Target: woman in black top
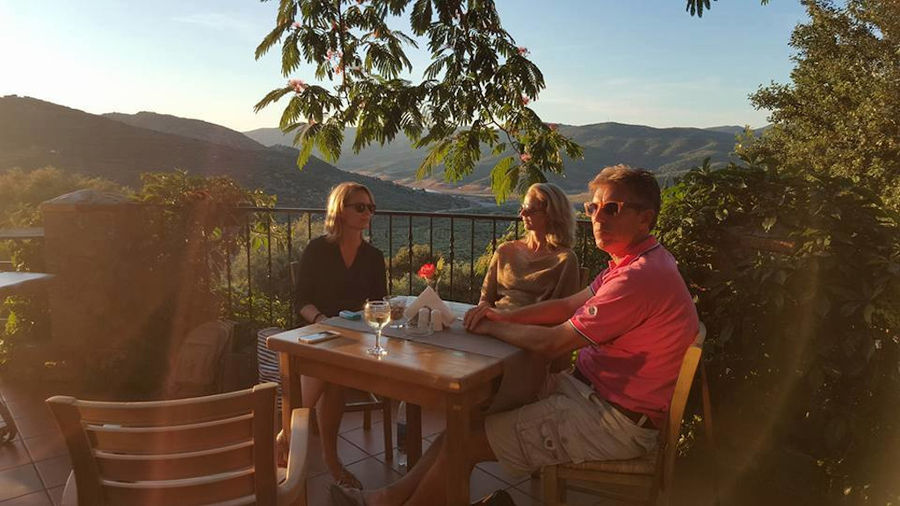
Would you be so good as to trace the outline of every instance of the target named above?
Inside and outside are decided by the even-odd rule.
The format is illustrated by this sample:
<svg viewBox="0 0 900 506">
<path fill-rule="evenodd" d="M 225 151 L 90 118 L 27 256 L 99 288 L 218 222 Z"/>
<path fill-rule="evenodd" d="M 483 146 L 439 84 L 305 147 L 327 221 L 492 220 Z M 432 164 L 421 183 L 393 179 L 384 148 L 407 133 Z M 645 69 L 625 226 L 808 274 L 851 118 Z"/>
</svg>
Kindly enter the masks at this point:
<svg viewBox="0 0 900 506">
<path fill-rule="evenodd" d="M 360 311 L 367 300 L 381 300 L 387 295 L 384 257 L 381 251 L 363 240 L 363 231 L 368 229 L 371 218 L 375 211 L 374 199 L 369 189 L 360 184 L 345 182 L 335 187 L 329 195 L 325 223 L 325 235 L 312 240 L 305 249 L 301 258 L 296 290 L 299 313 L 306 322 L 315 323 L 336 315 L 342 310 Z M 305 407 L 317 406 L 317 420 L 322 443 L 325 463 L 338 484 L 354 488 L 362 488 L 359 480 L 343 467 L 337 456 L 337 435 L 345 404 L 343 387 L 311 377 L 302 377 L 302 396 Z"/>
</svg>

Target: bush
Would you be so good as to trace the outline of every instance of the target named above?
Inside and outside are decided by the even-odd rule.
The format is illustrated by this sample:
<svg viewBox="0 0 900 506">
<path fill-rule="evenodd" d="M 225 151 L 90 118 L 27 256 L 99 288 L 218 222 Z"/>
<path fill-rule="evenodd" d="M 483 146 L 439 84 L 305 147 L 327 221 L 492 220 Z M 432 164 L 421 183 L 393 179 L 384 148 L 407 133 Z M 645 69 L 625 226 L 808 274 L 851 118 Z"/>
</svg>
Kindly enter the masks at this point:
<svg viewBox="0 0 900 506">
<path fill-rule="evenodd" d="M 872 483 L 879 448 L 899 428 L 892 415 L 900 405 L 900 381 L 897 364 L 900 323 L 900 240 L 897 217 L 886 210 L 877 195 L 843 178 L 824 176 L 776 176 L 756 168 L 732 165 L 722 170 L 696 169 L 664 192 L 664 205 L 659 221 L 660 239 L 677 258 L 684 277 L 696 299 L 699 313 L 710 332 L 704 352 L 711 373 L 712 389 L 720 399 L 742 399 L 733 406 L 736 420 L 773 444 L 784 444 L 806 455 L 823 469 L 833 491 L 871 496 L 891 493 L 886 482 L 880 488 L 859 486 Z M 733 425 L 717 432 L 736 437 L 744 431 Z"/>
</svg>

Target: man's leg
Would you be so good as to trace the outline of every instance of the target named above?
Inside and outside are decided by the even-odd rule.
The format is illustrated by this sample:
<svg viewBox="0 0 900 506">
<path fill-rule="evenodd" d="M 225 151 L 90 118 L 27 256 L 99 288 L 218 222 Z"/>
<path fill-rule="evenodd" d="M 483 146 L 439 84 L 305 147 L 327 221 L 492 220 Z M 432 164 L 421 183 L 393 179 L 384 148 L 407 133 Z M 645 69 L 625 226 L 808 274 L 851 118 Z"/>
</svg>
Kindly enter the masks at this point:
<svg viewBox="0 0 900 506">
<path fill-rule="evenodd" d="M 441 450 L 430 467 L 418 481 L 418 484 L 405 502 L 396 504 L 404 504 L 408 506 L 414 506 L 418 505 L 433 506 L 444 504 L 446 493 L 445 469 L 447 462 L 446 441 L 442 441 Z M 476 464 L 485 461 L 497 460 L 487 439 L 483 419 L 473 429 L 469 439 L 469 445 L 466 449 L 468 464 L 466 472 L 470 473 Z"/>
</svg>

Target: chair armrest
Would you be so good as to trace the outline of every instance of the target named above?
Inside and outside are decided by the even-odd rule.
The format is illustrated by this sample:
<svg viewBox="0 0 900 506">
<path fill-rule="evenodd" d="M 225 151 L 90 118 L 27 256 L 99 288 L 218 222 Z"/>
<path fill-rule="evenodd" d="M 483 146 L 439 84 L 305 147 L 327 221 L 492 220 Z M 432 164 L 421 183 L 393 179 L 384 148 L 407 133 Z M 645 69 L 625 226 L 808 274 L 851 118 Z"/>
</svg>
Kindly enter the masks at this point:
<svg viewBox="0 0 900 506">
<path fill-rule="evenodd" d="M 309 408 L 297 408 L 292 411 L 290 431 L 290 443 L 285 480 L 278 485 L 277 496 L 278 505 L 294 504 L 300 495 L 305 493 L 305 486 L 308 440 Z M 304 497 L 300 504 L 306 504 Z"/>
</svg>

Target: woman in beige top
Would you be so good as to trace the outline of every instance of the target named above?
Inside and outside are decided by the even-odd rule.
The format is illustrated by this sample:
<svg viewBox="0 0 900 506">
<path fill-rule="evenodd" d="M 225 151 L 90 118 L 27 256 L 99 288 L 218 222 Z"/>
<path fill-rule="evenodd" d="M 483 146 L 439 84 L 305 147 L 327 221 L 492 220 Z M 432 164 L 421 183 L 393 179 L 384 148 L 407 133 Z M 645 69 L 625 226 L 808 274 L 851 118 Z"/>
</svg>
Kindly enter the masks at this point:
<svg viewBox="0 0 900 506">
<path fill-rule="evenodd" d="M 503 309 L 517 308 L 550 299 L 566 297 L 580 290 L 578 261 L 572 249 L 574 241 L 575 221 L 573 209 L 568 199 L 558 186 L 548 183 L 540 183 L 530 186 L 525 195 L 520 212 L 526 233 L 523 239 L 506 242 L 499 246 L 493 256 L 483 283 L 479 305 L 487 305 Z"/>
</svg>

